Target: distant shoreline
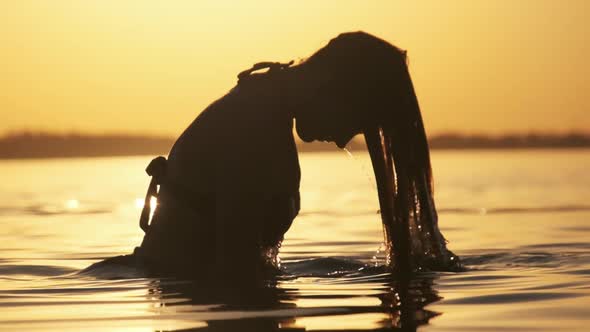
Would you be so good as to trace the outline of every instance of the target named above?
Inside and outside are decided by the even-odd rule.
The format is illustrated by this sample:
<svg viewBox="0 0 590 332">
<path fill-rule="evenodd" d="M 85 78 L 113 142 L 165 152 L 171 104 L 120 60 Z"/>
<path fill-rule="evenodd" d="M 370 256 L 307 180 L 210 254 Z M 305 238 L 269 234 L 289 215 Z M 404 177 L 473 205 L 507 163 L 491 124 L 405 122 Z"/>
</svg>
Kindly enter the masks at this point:
<svg viewBox="0 0 590 332">
<path fill-rule="evenodd" d="M 41 133 L 20 133 L 0 137 L 0 159 L 25 159 L 126 156 L 157 155 L 166 155 L 176 140 L 170 137 L 159 137 L 135 135 L 96 135 L 74 134 L 65 135 Z M 429 138 L 430 147 L 434 150 L 480 150 L 509 149 L 581 149 L 590 148 L 590 135 L 577 133 L 568 134 L 516 134 L 497 136 L 451 134 L 435 135 Z M 316 152 L 336 151 L 339 149 L 332 143 L 319 142 L 309 143 L 298 142 L 298 150 L 303 153 Z M 349 149 L 353 151 L 361 151 L 366 149 L 363 139 L 355 139 L 349 143 Z"/>
</svg>

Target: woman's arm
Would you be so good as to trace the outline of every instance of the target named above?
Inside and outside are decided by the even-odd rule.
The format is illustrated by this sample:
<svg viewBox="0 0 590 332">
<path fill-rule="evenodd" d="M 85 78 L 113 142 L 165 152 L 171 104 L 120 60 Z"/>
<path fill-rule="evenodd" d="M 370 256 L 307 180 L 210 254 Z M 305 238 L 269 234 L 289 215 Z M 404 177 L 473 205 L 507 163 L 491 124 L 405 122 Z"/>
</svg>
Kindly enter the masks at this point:
<svg viewBox="0 0 590 332">
<path fill-rule="evenodd" d="M 257 192 L 240 193 L 232 192 L 217 194 L 216 212 L 215 239 L 216 270 L 226 276 L 239 273 L 241 279 L 246 275 L 255 277 L 259 280 L 261 269 L 265 264 L 264 249 L 280 244 L 284 235 L 290 227 L 293 220 L 298 214 L 300 204 L 299 193 L 270 195 Z"/>
<path fill-rule="evenodd" d="M 229 190 L 216 193 L 215 234 L 215 269 L 216 275 L 231 278 L 234 274 L 239 274 L 237 279 L 250 278 L 257 280 L 260 275 L 262 224 L 265 214 L 266 200 L 261 193 L 251 192 L 242 192 Z"/>
<path fill-rule="evenodd" d="M 284 235 L 290 228 L 294 219 L 298 215 L 300 208 L 300 198 L 299 191 L 291 193 L 284 193 L 274 194 L 271 198 L 267 206 L 265 217 L 263 221 L 262 238 L 262 243 L 263 247 L 268 248 L 279 245 L 283 241 Z"/>
</svg>

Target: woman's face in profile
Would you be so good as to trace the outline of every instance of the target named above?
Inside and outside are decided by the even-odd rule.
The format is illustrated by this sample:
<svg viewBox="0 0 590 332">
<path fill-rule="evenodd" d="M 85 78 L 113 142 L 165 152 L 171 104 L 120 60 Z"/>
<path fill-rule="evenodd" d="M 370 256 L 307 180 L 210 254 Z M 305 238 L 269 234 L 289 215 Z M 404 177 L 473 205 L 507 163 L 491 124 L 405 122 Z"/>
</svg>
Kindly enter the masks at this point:
<svg viewBox="0 0 590 332">
<path fill-rule="evenodd" d="M 364 110 L 358 108 L 354 103 L 350 103 L 345 96 L 332 97 L 319 95 L 319 98 L 315 98 L 298 109 L 295 115 L 296 129 L 299 136 L 304 142 L 321 141 L 335 142 L 339 148 L 344 148 L 353 137 L 362 132 L 363 128 L 363 121 L 361 117 Z"/>
</svg>

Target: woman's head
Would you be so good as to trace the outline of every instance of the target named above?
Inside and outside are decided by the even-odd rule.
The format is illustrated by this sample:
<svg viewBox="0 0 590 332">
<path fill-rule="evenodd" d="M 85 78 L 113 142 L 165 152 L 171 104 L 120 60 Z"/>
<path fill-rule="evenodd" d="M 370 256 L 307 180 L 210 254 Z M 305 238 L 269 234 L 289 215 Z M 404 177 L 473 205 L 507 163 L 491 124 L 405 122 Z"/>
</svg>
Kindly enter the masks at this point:
<svg viewBox="0 0 590 332">
<path fill-rule="evenodd" d="M 294 112 L 298 134 L 305 141 L 320 140 L 333 141 L 342 148 L 357 134 L 364 133 L 372 162 L 378 189 L 382 219 L 391 249 L 392 264 L 407 272 L 414 265 L 447 269 L 457 263 L 456 257 L 446 249 L 445 241 L 437 226 L 437 216 L 434 204 L 429 151 L 419 107 L 406 62 L 406 53 L 385 41 L 363 32 L 341 34 L 301 64 L 286 70 L 294 72 L 292 88 L 299 89 L 302 102 L 298 104 Z"/>
<path fill-rule="evenodd" d="M 294 113 L 299 136 L 306 141 L 318 140 L 333 141 L 343 148 L 352 137 L 371 127 L 389 127 L 392 123 L 392 113 L 405 113 L 401 108 L 406 102 L 411 83 L 407 72 L 405 52 L 383 40 L 363 32 L 353 32 L 339 35 L 302 63 L 290 69 L 295 73 L 292 88 L 299 90 L 300 101 Z"/>
</svg>

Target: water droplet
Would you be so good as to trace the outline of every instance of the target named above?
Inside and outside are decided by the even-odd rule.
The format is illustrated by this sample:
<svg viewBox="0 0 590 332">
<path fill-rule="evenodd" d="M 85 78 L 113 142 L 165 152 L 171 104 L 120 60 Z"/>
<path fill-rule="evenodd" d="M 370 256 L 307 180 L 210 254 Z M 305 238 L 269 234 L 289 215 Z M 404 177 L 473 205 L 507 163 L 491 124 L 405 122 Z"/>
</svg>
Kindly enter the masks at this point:
<svg viewBox="0 0 590 332">
<path fill-rule="evenodd" d="M 354 157 L 350 151 L 345 147 L 342 149 L 347 153 L 348 157 L 352 159 L 353 157 L 354 159 Z"/>
</svg>

